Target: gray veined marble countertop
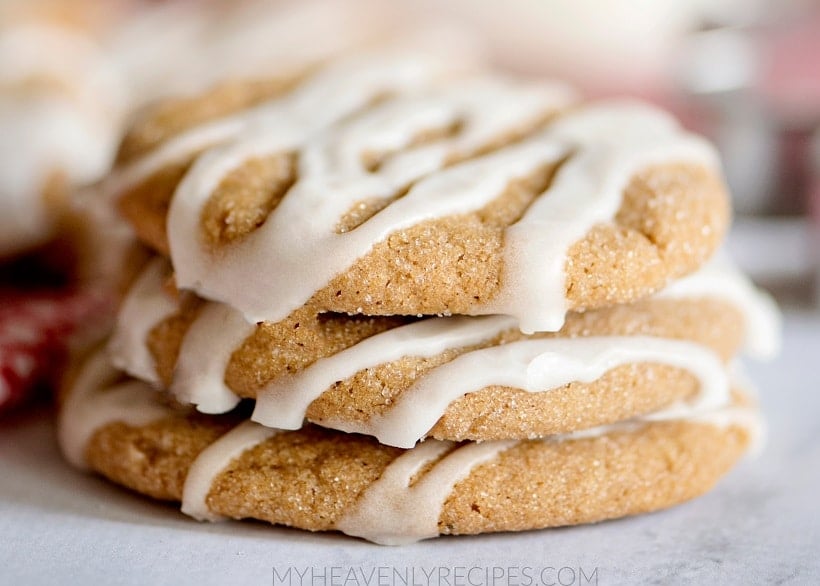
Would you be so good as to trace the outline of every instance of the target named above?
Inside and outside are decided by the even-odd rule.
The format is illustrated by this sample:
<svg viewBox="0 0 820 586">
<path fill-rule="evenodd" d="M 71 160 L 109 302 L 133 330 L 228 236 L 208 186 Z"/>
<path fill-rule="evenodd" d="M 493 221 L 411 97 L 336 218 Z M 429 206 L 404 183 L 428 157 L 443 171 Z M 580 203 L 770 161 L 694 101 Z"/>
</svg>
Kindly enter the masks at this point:
<svg viewBox="0 0 820 586">
<path fill-rule="evenodd" d="M 433 540 L 402 548 L 385 548 L 341 536 L 313 534 L 252 523 L 197 524 L 170 506 L 155 503 L 68 468 L 57 453 L 51 417 L 42 413 L 0 421 L 0 584 L 73 584 L 77 583 L 206 585 L 230 583 L 263 584 L 300 583 L 297 572 L 318 584 L 402 584 L 405 578 L 412 584 L 447 584 L 508 583 L 619 584 L 623 583 L 692 584 L 820 584 L 820 314 L 790 311 L 785 319 L 785 343 L 781 358 L 770 364 L 749 364 L 748 372 L 759 387 L 768 425 L 768 444 L 756 459 L 744 461 L 707 496 L 664 512 L 589 526 L 536 532 Z"/>
</svg>

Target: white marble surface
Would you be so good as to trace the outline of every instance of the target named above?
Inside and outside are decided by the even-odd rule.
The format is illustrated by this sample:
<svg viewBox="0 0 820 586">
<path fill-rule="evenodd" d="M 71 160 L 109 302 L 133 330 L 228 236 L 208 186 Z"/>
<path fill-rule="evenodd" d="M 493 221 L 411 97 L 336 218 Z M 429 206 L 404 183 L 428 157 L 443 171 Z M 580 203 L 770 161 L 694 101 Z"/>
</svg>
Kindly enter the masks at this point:
<svg viewBox="0 0 820 586">
<path fill-rule="evenodd" d="M 660 584 L 820 584 L 820 580 L 820 368 L 820 314 L 787 313 L 785 346 L 781 358 L 770 365 L 751 364 L 748 370 L 761 389 L 769 430 L 768 444 L 757 459 L 745 461 L 711 493 L 695 501 L 664 512 L 592 526 L 528 533 L 440 539 L 400 548 L 385 548 L 341 536 L 313 534 L 252 523 L 199 524 L 183 516 L 174 506 L 157 504 L 67 468 L 57 453 L 50 416 L 30 415 L 0 421 L 0 582 L 4 584 L 273 584 L 275 567 L 281 576 L 289 566 L 314 568 L 314 584 L 364 584 L 360 573 L 383 567 L 416 568 L 415 584 L 428 584 L 424 571 L 465 571 L 474 566 L 482 569 L 455 580 L 452 574 L 440 583 L 468 585 L 484 583 L 484 572 L 516 571 L 532 574 L 532 584 L 540 584 L 541 568 L 571 568 L 560 575 L 565 584 L 655 583 Z M 557 582 L 554 570 L 545 570 L 543 583 Z M 344 581 L 349 570 L 357 571 L 358 581 Z M 382 584 L 398 584 L 388 571 Z M 510 583 L 528 584 L 527 576 L 519 576 Z M 317 576 L 326 567 L 326 581 Z M 580 570 L 598 581 L 582 578 Z M 378 572 L 370 583 L 378 584 Z"/>
</svg>

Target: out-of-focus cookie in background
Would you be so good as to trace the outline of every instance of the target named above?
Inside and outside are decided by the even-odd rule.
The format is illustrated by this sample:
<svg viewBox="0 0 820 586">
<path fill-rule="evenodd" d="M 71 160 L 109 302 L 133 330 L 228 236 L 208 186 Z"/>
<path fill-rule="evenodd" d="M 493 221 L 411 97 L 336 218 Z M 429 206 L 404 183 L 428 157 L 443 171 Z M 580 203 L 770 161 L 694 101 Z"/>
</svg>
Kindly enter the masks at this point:
<svg viewBox="0 0 820 586">
<path fill-rule="evenodd" d="M 16 2 L 7 0 L 0 5 L 0 157 L 0 257 L 5 259 L 40 246 L 56 235 L 61 214 L 74 187 L 94 181 L 107 170 L 125 112 L 125 98 L 118 68 L 99 41 L 114 15 L 90 2 L 64 2 L 50 1 Z"/>
</svg>

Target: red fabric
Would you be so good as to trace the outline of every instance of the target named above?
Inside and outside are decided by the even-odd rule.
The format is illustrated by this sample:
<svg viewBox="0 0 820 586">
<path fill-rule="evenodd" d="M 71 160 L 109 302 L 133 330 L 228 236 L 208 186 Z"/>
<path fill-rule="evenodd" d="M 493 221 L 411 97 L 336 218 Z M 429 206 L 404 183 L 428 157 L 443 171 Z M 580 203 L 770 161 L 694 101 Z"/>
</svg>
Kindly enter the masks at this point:
<svg viewBox="0 0 820 586">
<path fill-rule="evenodd" d="M 100 320 L 106 319 L 106 306 L 99 296 L 88 292 L 50 292 L 28 293 L 17 291 L 0 290 L 0 413 L 25 401 L 41 384 L 55 381 L 61 367 L 68 342 L 80 325 L 98 316 Z"/>
</svg>

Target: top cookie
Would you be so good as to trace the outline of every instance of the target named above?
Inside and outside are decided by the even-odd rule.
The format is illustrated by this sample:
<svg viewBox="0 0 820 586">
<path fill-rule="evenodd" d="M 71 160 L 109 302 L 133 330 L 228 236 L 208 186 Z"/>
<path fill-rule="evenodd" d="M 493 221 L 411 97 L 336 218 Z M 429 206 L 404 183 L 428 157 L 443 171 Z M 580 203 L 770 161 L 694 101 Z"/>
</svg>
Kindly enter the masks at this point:
<svg viewBox="0 0 820 586">
<path fill-rule="evenodd" d="M 712 149 L 703 140 L 683 132 L 668 115 L 638 102 L 609 102 L 572 106 L 572 93 L 562 85 L 528 83 L 490 76 L 443 81 L 440 63 L 385 56 L 339 62 L 250 108 L 181 132 L 115 172 L 110 185 L 142 238 L 171 257 L 179 286 L 238 308 L 249 321 L 279 321 L 298 308 L 376 315 L 407 314 L 507 314 L 516 317 L 524 331 L 560 330 L 566 312 L 637 300 L 698 267 L 719 245 L 729 220 L 728 202 Z"/>
</svg>

